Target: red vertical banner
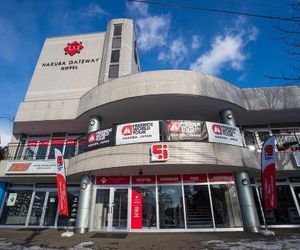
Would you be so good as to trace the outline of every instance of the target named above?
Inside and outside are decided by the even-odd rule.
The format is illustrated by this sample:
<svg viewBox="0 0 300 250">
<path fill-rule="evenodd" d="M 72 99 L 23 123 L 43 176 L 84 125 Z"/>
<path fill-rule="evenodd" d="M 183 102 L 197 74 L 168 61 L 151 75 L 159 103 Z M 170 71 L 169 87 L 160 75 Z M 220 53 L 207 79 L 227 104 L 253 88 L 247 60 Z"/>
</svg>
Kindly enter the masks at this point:
<svg viewBox="0 0 300 250">
<path fill-rule="evenodd" d="M 67 188 L 66 177 L 65 173 L 64 160 L 61 151 L 55 148 L 55 157 L 57 169 L 56 175 L 57 187 L 58 198 L 59 214 L 61 216 L 66 216 L 66 218 L 69 214 L 68 207 Z"/>
<path fill-rule="evenodd" d="M 275 137 L 271 135 L 264 143 L 262 148 L 261 161 L 262 167 L 261 165 L 262 177 L 262 190 L 263 198 L 264 210 L 267 211 L 274 209 L 277 209 L 277 197 L 276 184 L 276 180 L 275 147 Z"/>
<path fill-rule="evenodd" d="M 142 207 L 143 197 L 140 193 L 133 189 L 132 190 L 131 215 L 131 228 L 134 229 L 141 229 L 142 227 L 142 223 L 143 211 Z"/>
</svg>

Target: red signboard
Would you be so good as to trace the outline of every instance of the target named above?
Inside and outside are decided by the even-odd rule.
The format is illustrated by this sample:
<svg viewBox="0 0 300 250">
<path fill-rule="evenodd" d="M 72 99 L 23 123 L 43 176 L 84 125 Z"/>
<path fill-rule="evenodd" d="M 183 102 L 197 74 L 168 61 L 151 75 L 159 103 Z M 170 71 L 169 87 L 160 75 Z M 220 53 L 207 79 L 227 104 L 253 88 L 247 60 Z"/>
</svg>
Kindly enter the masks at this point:
<svg viewBox="0 0 300 250">
<path fill-rule="evenodd" d="M 209 173 L 208 175 L 210 183 L 211 182 L 232 182 L 234 181 L 234 177 L 233 177 L 232 173 Z"/>
<path fill-rule="evenodd" d="M 144 175 L 142 176 L 132 176 L 132 183 L 133 185 L 144 184 L 155 184 L 156 182 L 155 176 L 153 175 Z"/>
<path fill-rule="evenodd" d="M 76 141 L 72 139 L 68 139 L 66 143 L 68 145 L 75 145 L 76 143 Z"/>
<path fill-rule="evenodd" d="M 52 145 L 64 145 L 64 141 L 66 140 L 63 139 L 52 139 L 51 142 Z"/>
<path fill-rule="evenodd" d="M 183 182 L 186 183 L 206 183 L 207 181 L 207 175 L 205 174 L 183 174 Z"/>
<path fill-rule="evenodd" d="M 143 197 L 140 193 L 133 189 L 132 192 L 131 212 L 131 228 L 134 229 L 141 229 L 142 227 L 142 216 L 143 212 L 142 207 Z"/>
<path fill-rule="evenodd" d="M 61 151 L 55 148 L 55 155 L 57 170 L 56 176 L 57 186 L 58 199 L 59 213 L 60 216 L 66 216 L 66 218 L 69 214 L 68 207 L 68 205 L 67 188 L 64 163 L 63 157 Z"/>
<path fill-rule="evenodd" d="M 128 176 L 97 176 L 96 179 L 96 185 L 129 185 L 130 181 L 130 177 Z"/>
<path fill-rule="evenodd" d="M 262 186 L 263 200 L 264 210 L 267 211 L 274 209 L 277 209 L 277 201 L 276 178 L 276 171 L 275 148 L 275 140 L 274 136 L 271 136 L 265 141 L 262 147 L 261 160 L 262 182 Z"/>
<path fill-rule="evenodd" d="M 164 184 L 177 183 L 181 183 L 181 175 L 158 175 L 157 178 L 158 184 Z"/>
<path fill-rule="evenodd" d="M 166 144 L 153 144 L 151 147 L 151 161 L 154 162 L 167 161 L 169 158 L 169 154 L 168 145 Z"/>
<path fill-rule="evenodd" d="M 28 140 L 26 144 L 28 147 L 33 146 L 37 146 L 38 142 L 37 140 L 30 140 L 29 142 Z"/>
</svg>

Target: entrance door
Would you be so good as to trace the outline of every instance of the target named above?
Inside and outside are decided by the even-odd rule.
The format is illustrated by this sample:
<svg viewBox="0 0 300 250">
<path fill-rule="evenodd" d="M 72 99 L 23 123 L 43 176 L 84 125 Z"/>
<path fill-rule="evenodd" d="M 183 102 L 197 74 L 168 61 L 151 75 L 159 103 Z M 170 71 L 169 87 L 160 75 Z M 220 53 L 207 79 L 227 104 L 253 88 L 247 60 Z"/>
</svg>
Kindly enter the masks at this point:
<svg viewBox="0 0 300 250">
<path fill-rule="evenodd" d="M 119 230 L 127 230 L 128 226 L 128 188 L 116 188 L 113 187 L 109 188 L 105 188 L 97 189 L 96 194 L 96 199 L 95 204 L 94 211 L 93 230 L 104 230 L 108 231 Z"/>
<path fill-rule="evenodd" d="M 45 205 L 47 198 L 46 199 L 47 192 L 41 191 L 36 191 L 34 194 L 34 199 L 33 201 L 29 219 L 28 224 L 30 226 L 40 226 L 42 221 L 42 218 L 44 214 L 45 209 Z"/>
<path fill-rule="evenodd" d="M 35 227 L 35 226 L 40 227 L 48 227 L 55 226 L 58 204 L 57 193 L 56 191 L 36 190 L 34 193 L 34 197 L 32 203 L 27 225 Z"/>
</svg>

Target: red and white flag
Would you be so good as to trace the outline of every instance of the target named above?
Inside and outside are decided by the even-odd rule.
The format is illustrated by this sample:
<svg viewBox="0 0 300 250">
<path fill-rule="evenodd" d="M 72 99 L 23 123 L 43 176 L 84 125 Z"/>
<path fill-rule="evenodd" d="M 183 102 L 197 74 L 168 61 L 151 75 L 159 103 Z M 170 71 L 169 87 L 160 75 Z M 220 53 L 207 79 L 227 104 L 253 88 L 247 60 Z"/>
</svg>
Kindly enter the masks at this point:
<svg viewBox="0 0 300 250">
<path fill-rule="evenodd" d="M 57 187 L 58 198 L 59 214 L 61 216 L 66 216 L 66 218 L 69 214 L 68 207 L 67 188 L 66 177 L 65 173 L 64 160 L 61 151 L 55 148 L 55 157 L 57 169 L 56 175 Z"/>
<path fill-rule="evenodd" d="M 277 209 L 277 202 L 276 179 L 276 167 L 275 160 L 276 162 L 275 155 L 275 138 L 276 137 L 272 136 L 265 141 L 262 147 L 261 161 L 262 181 L 262 189 L 264 206 L 264 210 L 267 211 L 274 209 Z"/>
</svg>

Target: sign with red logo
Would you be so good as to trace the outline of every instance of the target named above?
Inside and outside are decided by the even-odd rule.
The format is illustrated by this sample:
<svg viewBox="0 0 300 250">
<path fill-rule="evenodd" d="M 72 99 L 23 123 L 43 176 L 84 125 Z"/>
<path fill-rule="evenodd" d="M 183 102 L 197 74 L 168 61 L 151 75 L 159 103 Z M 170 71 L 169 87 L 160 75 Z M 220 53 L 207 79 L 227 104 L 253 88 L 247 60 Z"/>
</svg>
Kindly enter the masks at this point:
<svg viewBox="0 0 300 250">
<path fill-rule="evenodd" d="M 129 185 L 130 181 L 130 177 L 128 176 L 97 176 L 96 179 L 96 185 Z"/>
<path fill-rule="evenodd" d="M 132 176 L 132 183 L 133 185 L 144 184 L 154 184 L 156 183 L 156 179 L 154 175 L 144 175 L 142 176 Z"/>
<path fill-rule="evenodd" d="M 150 142 L 160 141 L 159 125 L 159 121 L 145 121 L 147 122 L 131 123 L 119 125 L 118 124 L 116 131 L 116 145 L 135 143 Z"/>
<path fill-rule="evenodd" d="M 261 160 L 262 182 L 262 188 L 263 198 L 264 210 L 267 211 L 274 209 L 277 209 L 277 201 L 276 178 L 276 170 L 275 147 L 275 138 L 276 137 L 272 136 L 265 141 L 262 147 Z"/>
<path fill-rule="evenodd" d="M 205 174 L 183 174 L 183 182 L 186 183 L 206 183 L 207 181 L 207 175 Z"/>
<path fill-rule="evenodd" d="M 73 42 L 66 44 L 68 45 L 64 48 L 65 54 L 65 55 L 69 54 L 68 55 L 72 56 L 76 54 L 79 54 L 80 52 L 84 47 L 82 44 L 82 42 L 73 41 Z"/>
<path fill-rule="evenodd" d="M 132 193 L 131 212 L 131 228 L 134 229 L 141 229 L 142 227 L 143 203 L 143 197 L 140 193 L 133 189 L 132 188 Z"/>
<path fill-rule="evenodd" d="M 111 128 L 107 128 L 109 129 L 100 130 L 93 132 L 89 133 L 87 137 L 87 148 L 89 149 L 93 148 L 97 148 L 115 145 L 115 129 Z"/>
<path fill-rule="evenodd" d="M 169 121 L 167 126 L 168 130 L 172 133 L 180 133 L 181 131 L 181 121 L 176 121 L 172 120 L 170 121 Z"/>
<path fill-rule="evenodd" d="M 208 138 L 209 142 L 221 143 L 234 145 L 239 146 L 243 146 L 242 138 L 240 132 L 239 128 L 224 124 L 219 123 L 207 122 L 206 121 L 206 125 L 208 134 Z"/>
<path fill-rule="evenodd" d="M 205 122 L 201 121 L 181 120 L 170 120 L 165 122 L 167 123 L 166 129 L 166 140 L 171 141 L 191 141 L 189 140 L 198 141 L 202 141 L 207 140 L 207 132 Z"/>
<path fill-rule="evenodd" d="M 234 177 L 233 177 L 232 173 L 209 173 L 208 176 L 210 182 L 232 182 L 234 181 Z"/>
<path fill-rule="evenodd" d="M 158 184 L 166 184 L 177 183 L 181 183 L 181 176 L 180 174 L 178 175 L 158 175 L 157 178 Z"/>
<path fill-rule="evenodd" d="M 133 134 L 133 125 L 131 124 L 124 126 L 121 131 L 123 136 L 129 136 Z"/>
<path fill-rule="evenodd" d="M 169 152 L 168 145 L 166 144 L 153 144 L 151 147 L 151 152 L 150 159 L 151 157 L 151 162 L 160 162 L 167 161 L 169 158 Z"/>
<path fill-rule="evenodd" d="M 55 157 L 57 169 L 56 175 L 57 187 L 58 198 L 59 214 L 61 216 L 66 216 L 66 218 L 69 214 L 68 206 L 67 187 L 65 171 L 64 162 L 63 157 L 61 151 L 55 148 Z"/>
</svg>

